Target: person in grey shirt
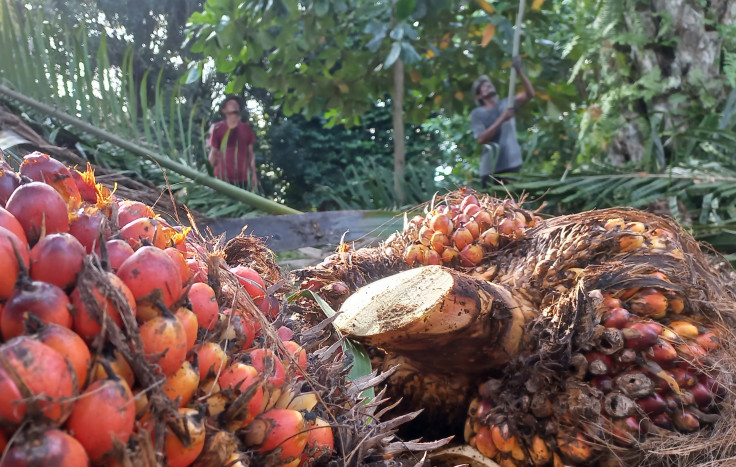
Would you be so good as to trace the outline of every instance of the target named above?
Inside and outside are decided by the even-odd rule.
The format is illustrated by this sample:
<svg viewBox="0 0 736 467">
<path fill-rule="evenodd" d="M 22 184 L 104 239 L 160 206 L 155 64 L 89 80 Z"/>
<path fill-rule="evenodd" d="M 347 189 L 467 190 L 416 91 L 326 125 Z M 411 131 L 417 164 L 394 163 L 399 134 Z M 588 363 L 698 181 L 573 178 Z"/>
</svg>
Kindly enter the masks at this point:
<svg viewBox="0 0 736 467">
<path fill-rule="evenodd" d="M 487 75 L 482 75 L 474 81 L 471 91 L 475 97 L 477 107 L 470 113 L 470 123 L 475 139 L 483 146 L 480 167 L 481 184 L 484 189 L 492 174 L 518 172 L 522 164 L 521 150 L 516 135 L 515 110 L 535 96 L 534 88 L 522 69 L 520 56 L 512 58 L 512 65 L 516 70 L 524 86 L 524 91 L 516 95 L 514 107 L 508 108 L 508 98 L 498 99 L 496 88 Z M 492 167 L 493 156 L 497 156 L 495 166 Z"/>
</svg>

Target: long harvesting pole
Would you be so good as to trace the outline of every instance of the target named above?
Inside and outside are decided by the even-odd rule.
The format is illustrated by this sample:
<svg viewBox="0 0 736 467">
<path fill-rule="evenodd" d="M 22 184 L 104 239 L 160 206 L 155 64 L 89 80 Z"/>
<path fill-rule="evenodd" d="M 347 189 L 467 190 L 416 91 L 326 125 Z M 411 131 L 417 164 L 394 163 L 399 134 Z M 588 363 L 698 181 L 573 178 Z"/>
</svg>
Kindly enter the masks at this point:
<svg viewBox="0 0 736 467">
<path fill-rule="evenodd" d="M 512 58 L 518 55 L 519 51 L 520 43 L 521 28 L 525 6 L 525 0 L 519 0 L 519 7 L 517 15 L 512 48 Z M 515 92 L 516 70 L 512 65 L 511 70 L 509 88 L 508 107 L 513 107 L 515 103 Z"/>
</svg>

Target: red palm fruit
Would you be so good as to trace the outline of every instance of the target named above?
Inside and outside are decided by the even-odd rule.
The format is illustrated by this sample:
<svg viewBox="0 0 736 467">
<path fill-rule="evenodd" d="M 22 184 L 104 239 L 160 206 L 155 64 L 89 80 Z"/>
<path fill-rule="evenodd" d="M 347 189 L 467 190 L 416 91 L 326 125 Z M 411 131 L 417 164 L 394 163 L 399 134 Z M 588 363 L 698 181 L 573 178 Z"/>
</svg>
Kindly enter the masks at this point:
<svg viewBox="0 0 736 467">
<path fill-rule="evenodd" d="M 430 265 L 438 265 L 442 262 L 440 254 L 435 251 L 434 249 L 426 248 L 424 252 L 424 257 L 420 260 L 421 264 L 425 266 Z"/>
<path fill-rule="evenodd" d="M 68 291 L 75 285 L 77 276 L 81 272 L 84 258 L 86 254 L 85 249 L 77 239 L 68 233 L 49 234 L 37 242 L 30 252 L 30 277 L 34 280 L 48 282 Z"/>
<path fill-rule="evenodd" d="M 663 325 L 658 322 L 654 321 L 643 321 L 642 323 L 646 326 L 653 330 L 657 335 L 662 335 L 664 329 Z"/>
<path fill-rule="evenodd" d="M 72 215 L 70 222 L 69 233 L 76 238 L 85 249 L 88 254 L 95 252 L 99 252 L 99 245 L 101 233 L 106 242 L 110 237 L 112 233 L 106 216 L 101 212 L 95 208 L 87 208 L 89 209 L 79 211 Z"/>
<path fill-rule="evenodd" d="M 211 330 L 217 324 L 219 317 L 219 307 L 214 290 L 207 283 L 193 283 L 189 291 L 188 297 L 191 303 L 193 313 L 197 316 L 198 325 L 204 329 Z"/>
<path fill-rule="evenodd" d="M 301 467 L 306 467 L 314 465 L 331 457 L 334 449 L 334 437 L 332 429 L 328 421 L 315 416 L 313 420 L 308 420 L 309 431 L 307 441 L 303 451 L 298 465 Z"/>
<path fill-rule="evenodd" d="M 683 312 L 685 307 L 685 303 L 683 298 L 675 292 L 668 291 L 665 294 L 668 300 L 668 311 L 669 311 L 675 314 L 679 314 Z"/>
<path fill-rule="evenodd" d="M 409 225 L 413 226 L 416 228 L 418 228 L 422 226 L 425 220 L 423 216 L 419 215 L 416 215 L 412 217 L 413 218 L 409 221 Z"/>
<path fill-rule="evenodd" d="M 460 257 L 460 253 L 455 247 L 449 247 L 444 249 L 441 256 L 442 261 L 445 265 L 452 262 Z"/>
<path fill-rule="evenodd" d="M 557 438 L 559 452 L 560 452 L 563 458 L 575 464 L 585 464 L 589 463 L 592 456 L 592 450 L 589 441 L 580 433 L 575 433 L 561 432 Z"/>
<path fill-rule="evenodd" d="M 162 373 L 168 377 L 179 369 L 186 358 L 187 348 L 186 334 L 183 326 L 176 316 L 167 311 L 162 315 L 155 317 L 143 323 L 139 329 L 145 358 L 150 362 L 159 366 Z"/>
<path fill-rule="evenodd" d="M 478 224 L 482 232 L 488 229 L 492 226 L 493 222 L 491 214 L 487 210 L 483 209 L 474 214 L 471 218 L 475 220 Z"/>
<path fill-rule="evenodd" d="M 39 152 L 35 152 L 25 156 L 19 168 L 19 175 L 27 177 L 36 182 L 43 182 L 50 186 L 58 192 L 68 206 L 72 209 L 77 209 L 81 204 L 81 196 L 69 169 L 62 163 L 45 154 Z"/>
<path fill-rule="evenodd" d="M 474 217 L 477 213 L 481 211 L 483 209 L 477 204 L 471 204 L 466 206 L 462 209 L 462 213 L 470 217 L 470 218 Z"/>
<path fill-rule="evenodd" d="M 70 295 L 71 299 L 71 303 L 75 311 L 73 323 L 74 331 L 80 335 L 85 340 L 90 341 L 96 337 L 101 332 L 102 328 L 98 318 L 103 318 L 101 313 L 105 313 L 119 328 L 124 329 L 123 321 L 119 311 L 112 298 L 105 296 L 96 286 L 92 286 L 90 293 L 99 307 L 94 313 L 89 309 L 82 299 L 79 288 L 75 288 Z M 131 310 L 134 317 L 136 316 L 136 304 L 135 299 L 131 291 L 119 277 L 112 273 L 108 272 L 106 276 L 111 286 L 120 291 Z"/>
<path fill-rule="evenodd" d="M 691 371 L 687 369 L 683 368 L 673 368 L 672 373 L 673 377 L 680 388 L 691 388 L 697 384 L 698 382 L 696 375 Z"/>
<path fill-rule="evenodd" d="M 650 416 L 655 415 L 662 413 L 666 410 L 667 404 L 662 396 L 655 392 L 651 395 L 637 400 L 637 403 L 646 414 Z"/>
<path fill-rule="evenodd" d="M 93 172 L 90 165 L 88 163 L 88 172 L 81 172 L 76 169 L 70 170 L 73 179 L 80 193 L 81 198 L 83 202 L 91 204 L 96 204 L 98 200 L 98 191 L 96 186 Z M 92 173 L 91 178 L 86 174 Z"/>
<path fill-rule="evenodd" d="M 633 287 L 625 289 L 624 289 L 619 292 L 618 297 L 621 301 L 625 301 L 627 300 L 636 294 L 641 288 L 642 287 Z"/>
<path fill-rule="evenodd" d="M 43 343 L 56 351 L 69 361 L 76 375 L 79 388 L 85 387 L 87 377 L 87 373 L 92 361 L 90 352 L 87 345 L 78 334 L 67 328 L 51 323 L 42 327 L 37 334 L 38 339 Z"/>
<path fill-rule="evenodd" d="M 470 220 L 470 217 L 461 212 L 453 217 L 453 223 L 455 227 L 459 226 L 464 224 Z"/>
<path fill-rule="evenodd" d="M 28 336 L 20 336 L 8 341 L 0 347 L 3 363 L 0 367 L 0 418 L 16 424 L 21 422 L 29 409 L 35 405 L 54 424 L 62 423 L 68 414 L 69 399 L 74 395 L 74 388 L 71 369 L 64 357 L 52 348 Z M 26 403 L 26 394 L 15 383 L 9 372 L 11 368 L 30 393 L 35 396 L 31 405 Z"/>
<path fill-rule="evenodd" d="M 190 273 L 195 283 L 201 282 L 206 283 L 208 279 L 208 268 L 206 264 L 202 261 L 192 258 L 186 260 Z"/>
<path fill-rule="evenodd" d="M 603 300 L 601 304 L 604 307 L 610 309 L 617 308 L 621 308 L 622 306 L 622 301 L 617 298 L 613 297 L 609 295 L 604 295 Z"/>
<path fill-rule="evenodd" d="M 6 209 L 15 216 L 22 226 L 30 245 L 34 245 L 41 238 L 42 231 L 46 234 L 69 231 L 69 222 L 67 206 L 61 196 L 50 186 L 40 182 L 31 182 L 20 187 L 14 191 L 7 203 Z"/>
<path fill-rule="evenodd" d="M 688 363 L 701 362 L 707 354 L 707 351 L 702 347 L 696 343 L 684 343 L 686 344 L 677 345 L 675 346 L 681 358 Z"/>
<path fill-rule="evenodd" d="M 429 222 L 429 226 L 433 231 L 440 232 L 449 237 L 450 237 L 453 231 L 454 227 L 453 221 L 451 219 L 447 214 L 437 213 L 430 218 Z"/>
<path fill-rule="evenodd" d="M 111 451 L 116 441 L 125 444 L 129 439 L 134 427 L 135 419 L 135 406 L 132 392 L 126 383 L 111 372 L 108 378 L 94 381 L 82 394 L 76 402 L 68 421 L 66 427 L 83 446 L 93 461 L 98 461 Z"/>
<path fill-rule="evenodd" d="M 191 350 L 194 346 L 196 342 L 198 328 L 199 326 L 197 316 L 190 310 L 184 307 L 180 307 L 175 314 L 184 327 L 187 345 L 187 351 Z"/>
<path fill-rule="evenodd" d="M 693 396 L 696 404 L 701 407 L 706 407 L 712 403 L 713 399 L 713 393 L 702 383 L 699 382 L 689 389 L 689 390 Z"/>
<path fill-rule="evenodd" d="M 184 361 L 179 369 L 171 375 L 167 377 L 166 382 L 163 387 L 164 393 L 173 401 L 179 398 L 179 407 L 183 407 L 187 405 L 191 399 L 200 383 L 200 376 L 198 368 L 189 361 Z"/>
<path fill-rule="evenodd" d="M 12 194 L 20 185 L 20 178 L 9 164 L 3 160 L 0 159 L 0 206 L 4 207 Z"/>
<path fill-rule="evenodd" d="M 461 251 L 468 245 L 472 244 L 474 240 L 472 233 L 462 225 L 456 229 L 452 235 L 451 239 L 455 248 Z"/>
<path fill-rule="evenodd" d="M 285 373 L 285 369 L 281 361 L 271 350 L 267 349 L 258 348 L 252 350 L 248 353 L 252 366 L 262 373 L 266 372 L 269 367 L 270 369 L 268 372 L 268 381 L 275 386 L 279 386 L 284 383 L 286 378 Z"/>
<path fill-rule="evenodd" d="M 307 368 L 308 360 L 306 351 L 300 345 L 293 341 L 288 340 L 283 342 L 285 347 L 296 363 L 298 367 L 302 370 L 306 372 Z M 292 362 L 286 358 L 285 362 L 285 366 L 287 366 Z"/>
<path fill-rule="evenodd" d="M 685 410 L 675 410 L 672 416 L 672 420 L 676 428 L 680 431 L 688 433 L 690 432 L 694 432 L 700 429 L 700 424 L 696 416 L 689 411 Z"/>
<path fill-rule="evenodd" d="M 160 299 L 166 307 L 170 307 L 182 296 L 182 287 L 181 278 L 175 264 L 163 250 L 148 245 L 140 248 L 119 267 L 117 274 L 128 287 L 135 297 L 138 308 L 138 315 L 144 320 L 156 315 L 160 312 L 155 306 L 156 299 Z"/>
<path fill-rule="evenodd" d="M 424 253 L 426 249 L 425 245 L 419 244 L 411 244 L 406 250 L 404 257 L 405 262 L 410 266 L 413 266 L 424 258 Z"/>
<path fill-rule="evenodd" d="M 89 458 L 83 446 L 73 437 L 62 431 L 54 429 L 49 429 L 42 432 L 35 433 L 20 443 L 12 445 L 3 456 L 2 467 L 27 467 L 42 466 L 69 467 L 88 466 Z"/>
<path fill-rule="evenodd" d="M 480 235 L 480 227 L 476 221 L 470 218 L 467 222 L 463 223 L 463 226 L 468 229 L 473 237 L 474 240 L 478 239 Z"/>
<path fill-rule="evenodd" d="M 484 252 L 483 251 L 483 247 L 478 244 L 471 244 L 466 246 L 461 250 L 460 255 L 462 265 L 470 267 L 478 265 L 482 261 Z"/>
<path fill-rule="evenodd" d="M 160 249 L 164 249 L 168 246 L 167 241 L 167 237 L 165 229 L 161 222 L 157 219 L 152 217 L 146 217 L 133 220 L 129 223 L 124 225 L 121 229 L 120 233 L 123 240 L 127 242 L 134 250 L 147 243 L 152 245 Z"/>
<path fill-rule="evenodd" d="M 181 432 L 187 433 L 187 439 L 182 440 L 168 427 L 165 438 L 165 457 L 170 467 L 185 467 L 191 465 L 197 458 L 203 450 L 205 439 L 205 427 L 203 413 L 197 410 L 188 408 L 179 408 L 180 419 L 178 421 Z"/>
<path fill-rule="evenodd" d="M 69 328 L 72 326 L 73 320 L 70 310 L 70 302 L 63 290 L 52 284 L 39 281 L 24 281 L 14 292 L 5 303 L 0 321 L 0 330 L 5 340 L 24 334 L 25 329 L 24 324 L 26 313 L 33 315 L 44 324 L 53 323 Z"/>
<path fill-rule="evenodd" d="M 672 418 L 666 413 L 661 413 L 656 415 L 651 416 L 650 418 L 654 424 L 662 428 L 670 430 L 673 428 Z"/>
<path fill-rule="evenodd" d="M 470 205 L 478 205 L 480 204 L 478 198 L 473 194 L 469 194 L 464 197 L 459 206 L 460 209 L 463 210 Z"/>
<path fill-rule="evenodd" d="M 619 252 L 623 253 L 628 252 L 640 247 L 645 244 L 645 238 L 641 235 L 632 234 L 634 235 L 625 234 L 627 235 L 621 235 L 618 240 L 619 248 Z"/>
<path fill-rule="evenodd" d="M 164 248 L 164 252 L 169 256 L 179 272 L 180 277 L 183 285 L 187 283 L 191 276 L 191 272 L 184 256 L 180 251 L 172 247 Z"/>
<path fill-rule="evenodd" d="M 419 233 L 418 238 L 421 244 L 427 247 L 431 246 L 431 241 L 432 235 L 436 232 L 428 227 L 425 226 L 420 229 Z"/>
<path fill-rule="evenodd" d="M 490 458 L 495 458 L 499 452 L 492 440 L 491 429 L 487 426 L 483 425 L 485 426 L 481 426 L 475 436 L 475 446 L 485 457 Z"/>
<path fill-rule="evenodd" d="M 441 254 L 446 247 L 450 245 L 450 240 L 444 233 L 440 232 L 434 232 L 430 240 L 430 244 L 431 248 L 435 250 L 436 252 Z"/>
<path fill-rule="evenodd" d="M 626 347 L 636 350 L 646 350 L 657 342 L 658 335 L 653 328 L 642 322 L 635 322 L 627 324 L 622 330 Z"/>
<path fill-rule="evenodd" d="M 0 301 L 8 299 L 13 293 L 20 274 L 21 269 L 27 270 L 30 264 L 30 260 L 28 244 L 23 241 L 16 235 L 7 229 L 0 227 L 0 270 L 2 270 L 2 274 L 0 274 Z M 22 269 L 18 259 L 18 255 L 23 263 Z"/>
<path fill-rule="evenodd" d="M 497 231 L 494 227 L 491 227 L 481 233 L 480 238 L 481 243 L 486 247 L 490 249 L 493 249 L 497 247 L 499 243 L 499 235 Z"/>
<path fill-rule="evenodd" d="M 704 333 L 697 336 L 696 339 L 697 344 L 707 351 L 711 351 L 716 349 L 720 344 L 720 338 L 714 333 L 709 331 Z"/>
<path fill-rule="evenodd" d="M 694 339 L 698 337 L 699 333 L 698 328 L 692 323 L 688 321 L 677 320 L 669 323 L 670 329 L 676 333 L 680 337 L 684 339 Z"/>
<path fill-rule="evenodd" d="M 105 347 L 102 354 L 97 354 L 94 358 L 93 369 L 91 375 L 92 381 L 102 380 L 108 378 L 107 366 L 130 387 L 133 387 L 135 380 L 135 376 L 131 367 L 119 351 Z"/>
<path fill-rule="evenodd" d="M 257 382 L 259 371 L 253 366 L 238 362 L 235 362 L 229 366 L 221 373 L 219 381 L 222 390 L 235 389 L 241 392 L 245 392 L 250 386 Z M 247 404 L 247 412 L 243 414 L 239 422 L 241 426 L 246 426 L 259 414 L 263 403 L 264 396 L 262 387 L 258 387 L 250 400 Z"/>
<path fill-rule="evenodd" d="M 199 366 L 201 379 L 204 380 L 212 376 L 215 376 L 225 370 L 228 364 L 228 356 L 219 344 L 212 342 L 205 342 L 196 350 Z"/>
<path fill-rule="evenodd" d="M 277 298 L 272 295 L 268 295 L 264 299 L 259 306 L 259 308 L 264 315 L 271 320 L 275 320 L 280 312 L 281 310 L 280 304 Z M 327 286 L 326 287 L 334 286 L 336 284 L 334 283 Z"/>
<path fill-rule="evenodd" d="M 660 365 L 665 366 L 676 360 L 678 356 L 677 351 L 672 345 L 662 339 L 658 339 L 656 343 L 650 348 L 646 350 L 646 356 L 653 361 Z"/>
<path fill-rule="evenodd" d="M 532 440 L 531 447 L 529 451 L 530 458 L 534 465 L 546 465 L 553 459 L 553 455 L 544 439 L 538 435 L 535 435 Z"/>
<path fill-rule="evenodd" d="M 17 236 L 24 244 L 28 243 L 25 233 L 22 226 L 15 216 L 5 209 L 0 206 L 0 227 L 4 228 L 8 230 Z"/>
<path fill-rule="evenodd" d="M 586 359 L 588 362 L 588 371 L 594 375 L 601 375 L 612 374 L 613 370 L 613 361 L 610 357 L 599 352 L 591 352 L 585 355 Z"/>
<path fill-rule="evenodd" d="M 503 218 L 498 222 L 497 229 L 500 235 L 507 238 L 514 238 L 514 219 L 508 218 Z"/>
<path fill-rule="evenodd" d="M 246 428 L 245 437 L 246 445 L 257 447 L 257 451 L 262 454 L 267 454 L 273 451 L 278 457 L 278 465 L 290 465 L 291 462 L 298 461 L 306 445 L 309 436 L 308 425 L 301 413 L 297 411 L 288 409 L 272 409 L 261 414 Z"/>
<path fill-rule="evenodd" d="M 264 282 L 259 273 L 250 267 L 240 265 L 230 268 L 230 272 L 234 274 L 240 283 L 253 300 L 257 306 L 264 299 L 266 292 L 266 287 Z"/>
<path fill-rule="evenodd" d="M 622 329 L 630 320 L 630 314 L 627 310 L 623 308 L 618 307 L 616 308 L 612 308 L 605 312 L 602 318 L 602 321 L 605 327 L 609 328 L 613 328 Z"/>
<path fill-rule="evenodd" d="M 122 227 L 137 219 L 144 218 L 150 218 L 155 216 L 154 210 L 141 202 L 129 200 L 123 200 L 118 203 L 118 225 Z"/>
<path fill-rule="evenodd" d="M 718 381 L 717 375 L 711 374 L 700 374 L 699 377 L 699 382 L 701 383 L 719 399 L 725 397 L 729 391 Z"/>
<path fill-rule="evenodd" d="M 240 350 L 247 349 L 251 346 L 260 328 L 260 324 L 250 315 L 240 310 L 233 312 L 230 308 L 225 308 L 222 313 L 223 320 L 227 323 L 227 328 L 222 337 L 230 340 L 231 345 Z"/>
<path fill-rule="evenodd" d="M 504 424 L 500 426 L 491 426 L 491 437 L 496 448 L 500 451 L 506 453 L 510 453 L 519 447 L 515 436 L 511 434 L 508 428 L 508 424 Z"/>
<path fill-rule="evenodd" d="M 135 250 L 126 242 L 119 239 L 114 239 L 106 242 L 106 244 L 108 255 L 108 262 L 110 267 L 113 272 L 117 271 L 124 261 L 134 254 Z"/>
<path fill-rule="evenodd" d="M 655 318 L 659 318 L 666 315 L 667 307 L 667 298 L 659 290 L 652 288 L 644 288 L 634 295 L 627 303 L 630 310 L 635 313 L 641 316 L 645 316 Z"/>
</svg>

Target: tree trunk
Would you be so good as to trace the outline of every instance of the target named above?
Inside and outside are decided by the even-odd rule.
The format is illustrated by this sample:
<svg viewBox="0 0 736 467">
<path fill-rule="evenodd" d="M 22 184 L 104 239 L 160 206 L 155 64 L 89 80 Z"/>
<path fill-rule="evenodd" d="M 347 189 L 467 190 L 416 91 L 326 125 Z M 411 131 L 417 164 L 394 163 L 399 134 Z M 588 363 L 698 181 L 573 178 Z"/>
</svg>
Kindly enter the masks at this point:
<svg viewBox="0 0 736 467">
<path fill-rule="evenodd" d="M 393 66 L 394 68 L 393 78 L 394 90 L 392 102 L 393 125 L 394 141 L 394 189 L 396 194 L 398 207 L 403 205 L 405 200 L 403 188 L 405 168 L 405 146 L 404 127 L 403 112 L 404 90 L 404 65 L 402 59 L 397 59 Z"/>
<path fill-rule="evenodd" d="M 657 132 L 685 130 L 692 116 L 686 109 L 696 104 L 701 110 L 714 109 L 725 97 L 726 82 L 720 70 L 723 37 L 714 26 L 731 24 L 736 16 L 736 0 L 720 0 L 707 6 L 696 0 L 656 0 L 624 14 L 617 33 L 644 34 L 647 38 L 643 45 L 628 44 L 628 52 L 632 65 L 632 73 L 626 80 L 632 84 L 647 76 L 654 76 L 658 73 L 663 84 L 662 89 L 650 98 L 642 98 L 639 103 L 631 102 L 627 109 L 622 109 L 623 123 L 609 146 L 609 160 L 617 166 L 629 161 L 639 163 L 646 154 L 647 141 Z M 645 117 L 652 129 L 640 127 L 640 117 Z M 604 47 L 604 55 L 613 50 L 609 47 Z M 608 72 L 621 73 L 610 68 Z"/>
</svg>

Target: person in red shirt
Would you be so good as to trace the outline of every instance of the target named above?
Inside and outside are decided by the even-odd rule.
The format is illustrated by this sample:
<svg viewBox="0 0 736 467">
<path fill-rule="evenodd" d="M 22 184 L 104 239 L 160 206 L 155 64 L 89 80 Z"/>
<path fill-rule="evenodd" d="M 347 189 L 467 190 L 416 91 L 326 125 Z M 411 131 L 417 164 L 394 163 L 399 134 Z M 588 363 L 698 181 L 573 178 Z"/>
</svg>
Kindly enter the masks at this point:
<svg viewBox="0 0 736 467">
<path fill-rule="evenodd" d="M 254 132 L 248 123 L 241 121 L 240 114 L 241 110 L 240 99 L 235 96 L 227 96 L 225 100 L 220 107 L 220 111 L 226 119 L 216 123 L 210 128 L 210 150 L 208 158 L 213 167 L 215 177 L 244 188 L 249 187 L 254 190 L 258 185 L 253 148 L 255 140 Z"/>
</svg>

